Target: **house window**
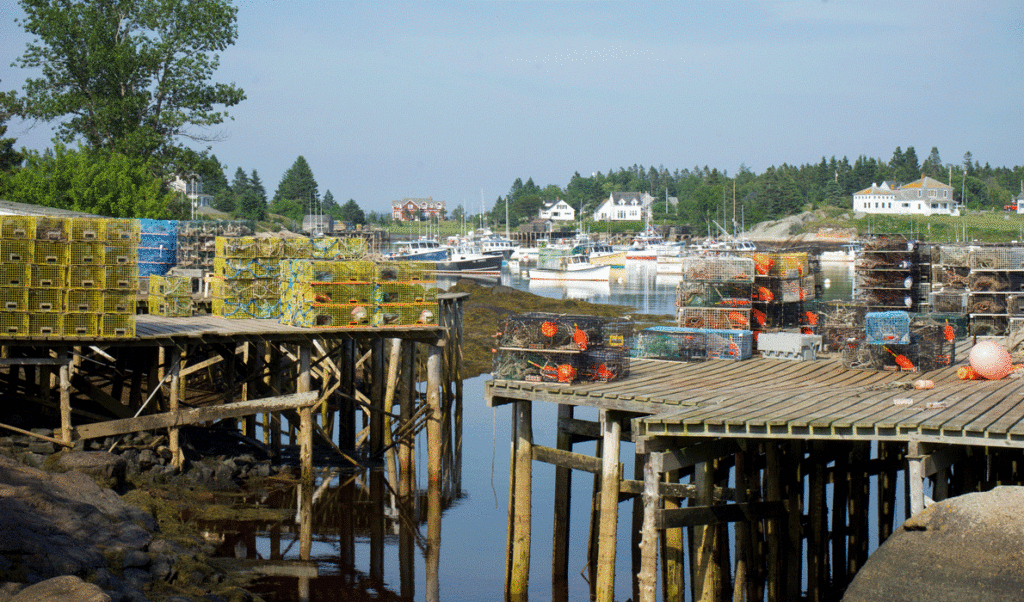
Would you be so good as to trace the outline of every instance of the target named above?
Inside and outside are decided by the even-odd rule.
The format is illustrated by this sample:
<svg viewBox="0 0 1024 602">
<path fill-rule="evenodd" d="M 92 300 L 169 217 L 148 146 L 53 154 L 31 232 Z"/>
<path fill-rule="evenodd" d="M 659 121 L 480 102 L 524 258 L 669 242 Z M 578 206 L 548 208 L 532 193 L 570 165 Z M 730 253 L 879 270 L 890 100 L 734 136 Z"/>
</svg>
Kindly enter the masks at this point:
<svg viewBox="0 0 1024 602">
<path fill-rule="evenodd" d="M 948 191 L 944 190 L 943 193 L 943 198 L 948 198 Z"/>
<path fill-rule="evenodd" d="M 622 220 L 624 220 L 626 216 L 625 211 L 621 210 L 619 210 L 617 214 L 617 219 Z"/>
<path fill-rule="evenodd" d="M 938 203 L 931 203 L 931 209 L 938 209 Z"/>
<path fill-rule="evenodd" d="M 904 203 L 902 203 L 902 207 L 905 208 L 909 208 L 910 206 L 910 204 L 906 202 Z"/>
</svg>

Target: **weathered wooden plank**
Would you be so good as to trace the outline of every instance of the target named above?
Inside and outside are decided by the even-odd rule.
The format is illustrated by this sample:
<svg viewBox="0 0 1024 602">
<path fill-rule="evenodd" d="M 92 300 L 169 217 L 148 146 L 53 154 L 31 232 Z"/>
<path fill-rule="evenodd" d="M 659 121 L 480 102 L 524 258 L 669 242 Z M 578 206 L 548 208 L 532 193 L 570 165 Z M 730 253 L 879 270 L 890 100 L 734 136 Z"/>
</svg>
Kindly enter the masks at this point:
<svg viewBox="0 0 1024 602">
<path fill-rule="evenodd" d="M 534 461 L 542 462 L 556 466 L 568 468 L 596 474 L 601 471 L 601 458 L 586 455 L 552 448 L 535 444 L 531 447 Z"/>
<path fill-rule="evenodd" d="M 73 428 L 73 438 L 78 439 L 98 438 L 146 430 L 183 426 L 197 423 L 238 417 L 267 412 L 277 412 L 312 405 L 317 400 L 317 393 L 313 391 L 256 400 L 163 413 L 78 426 Z"/>
<path fill-rule="evenodd" d="M 696 506 L 672 509 L 664 509 L 656 511 L 656 524 L 660 529 L 664 529 L 717 524 L 729 522 L 750 522 L 784 516 L 786 510 L 782 501 L 768 501 L 705 506 Z"/>
</svg>

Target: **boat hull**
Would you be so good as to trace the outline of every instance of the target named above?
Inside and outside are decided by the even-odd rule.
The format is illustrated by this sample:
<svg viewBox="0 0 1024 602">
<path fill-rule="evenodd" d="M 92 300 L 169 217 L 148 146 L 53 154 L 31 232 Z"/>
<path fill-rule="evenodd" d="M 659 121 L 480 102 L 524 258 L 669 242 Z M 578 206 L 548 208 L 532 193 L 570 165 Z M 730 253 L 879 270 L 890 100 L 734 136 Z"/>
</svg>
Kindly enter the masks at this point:
<svg viewBox="0 0 1024 602">
<path fill-rule="evenodd" d="M 529 270 L 529 278 L 532 280 L 544 281 L 542 280 L 559 281 L 609 281 L 611 265 L 586 265 L 585 267 L 572 269 L 553 269 L 533 268 Z"/>
<path fill-rule="evenodd" d="M 436 271 L 441 274 L 462 274 L 466 273 L 483 274 L 500 274 L 503 257 L 500 255 L 485 255 L 471 256 L 436 262 Z"/>
</svg>

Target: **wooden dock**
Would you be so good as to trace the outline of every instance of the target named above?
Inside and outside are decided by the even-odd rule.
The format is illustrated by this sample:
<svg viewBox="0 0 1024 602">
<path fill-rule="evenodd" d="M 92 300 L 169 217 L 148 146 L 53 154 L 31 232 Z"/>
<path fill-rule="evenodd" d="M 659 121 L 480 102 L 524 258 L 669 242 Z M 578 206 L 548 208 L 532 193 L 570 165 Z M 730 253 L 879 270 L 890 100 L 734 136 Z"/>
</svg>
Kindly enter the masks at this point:
<svg viewBox="0 0 1024 602">
<path fill-rule="evenodd" d="M 567 385 L 504 381 L 488 381 L 485 394 L 488 405 L 515 404 L 514 455 L 510 491 L 508 591 L 511 598 L 525 597 L 529 552 L 530 462 L 541 461 L 557 465 L 560 483 L 572 469 L 595 473 L 590 581 L 595 600 L 611 602 L 614 588 L 615 529 L 620 499 L 634 499 L 633 600 L 654 600 L 660 582 L 665 601 L 682 600 L 688 582 L 694 600 L 837 600 L 867 558 L 869 514 L 877 517 L 878 545 L 898 526 L 896 511 L 901 495 L 906 519 L 935 499 L 1024 481 L 1024 379 L 1011 376 L 998 381 L 959 380 L 955 368 L 964 364 L 971 343 L 958 344 L 958 364 L 924 373 L 845 369 L 834 357 L 806 362 L 756 358 L 689 363 L 634 359 L 625 380 Z M 567 576 L 568 484 L 556 486 L 553 563 L 557 592 L 559 576 Z M 534 401 L 560 404 L 557 443 L 549 448 L 533 442 L 529 406 Z M 619 456 L 619 440 L 636 443 L 633 479 L 624 478 Z M 571 452 L 574 442 L 597 439 L 597 458 Z M 598 424 L 572 418 L 575 406 L 600 409 Z M 920 378 L 934 381 L 933 389 L 916 390 L 911 383 Z M 896 492 L 897 474 L 903 477 L 904 492 Z M 931 481 L 931 496 L 925 497 L 926 479 Z"/>
</svg>

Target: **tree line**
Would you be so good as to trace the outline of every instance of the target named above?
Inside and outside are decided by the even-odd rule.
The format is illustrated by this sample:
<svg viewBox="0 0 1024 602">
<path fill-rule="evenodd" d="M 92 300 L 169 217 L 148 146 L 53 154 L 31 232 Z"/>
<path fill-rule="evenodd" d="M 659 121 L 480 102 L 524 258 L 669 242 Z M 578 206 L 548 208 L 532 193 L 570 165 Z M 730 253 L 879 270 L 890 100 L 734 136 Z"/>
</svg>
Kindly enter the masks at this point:
<svg viewBox="0 0 1024 602">
<path fill-rule="evenodd" d="M 968 150 L 959 164 L 944 163 L 936 146 L 922 162 L 912 145 L 904 149 L 897 147 L 888 161 L 861 155 L 851 163 L 847 157 L 832 157 L 813 164 L 771 166 L 759 175 L 742 164 L 734 175 L 709 166 L 669 170 L 663 167 L 635 165 L 585 177 L 575 172 L 564 189 L 552 184 L 541 188 L 530 177 L 525 183 L 517 177 L 507 195 L 498 197 L 487 217 L 490 223 L 505 225 L 506 205 L 509 225 L 516 226 L 536 217 L 543 202 L 562 199 L 584 216 L 589 216 L 614 192 L 643 192 L 655 197 L 652 218 L 659 224 L 688 225 L 702 233 L 708 227 L 715 231 L 714 221 L 727 227 L 732 222 L 734 205 L 737 222 L 744 221 L 748 224 L 784 217 L 809 208 L 831 207 L 850 208 L 855 192 L 883 182 L 909 183 L 927 175 L 954 187 L 954 199 L 972 209 L 999 208 L 1010 203 L 1024 180 L 1024 165 L 1011 168 L 979 164 Z"/>
</svg>

